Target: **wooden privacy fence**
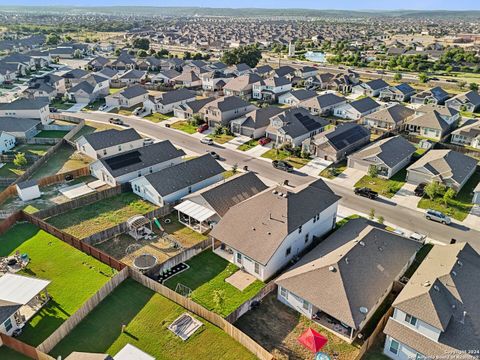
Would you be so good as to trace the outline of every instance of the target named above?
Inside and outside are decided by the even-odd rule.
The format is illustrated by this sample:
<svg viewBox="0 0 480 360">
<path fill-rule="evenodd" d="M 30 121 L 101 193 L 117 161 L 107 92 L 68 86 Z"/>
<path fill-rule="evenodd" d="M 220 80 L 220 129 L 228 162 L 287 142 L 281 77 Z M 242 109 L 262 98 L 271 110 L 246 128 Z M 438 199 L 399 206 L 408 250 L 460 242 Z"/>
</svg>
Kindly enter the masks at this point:
<svg viewBox="0 0 480 360">
<path fill-rule="evenodd" d="M 71 316 L 45 340 L 37 347 L 37 350 L 47 353 L 49 352 L 64 338 L 98 305 L 129 276 L 129 272 L 128 268 L 125 268 L 116 274 L 99 290 L 91 297 Z"/>
<path fill-rule="evenodd" d="M 383 316 L 378 323 L 376 327 L 372 333 L 365 341 L 361 347 L 359 352 L 354 360 L 361 360 L 367 352 L 375 343 L 379 335 L 381 335 L 389 318 L 392 316 L 393 312 L 393 308 L 391 306 L 389 309 Z"/>
<path fill-rule="evenodd" d="M 0 347 L 3 342 L 3 345 L 11 349 L 32 359 L 39 360 L 55 360 L 54 358 L 30 345 L 27 344 L 19 340 L 1 333 L 0 334 Z M 7 360 L 9 359 L 4 359 Z"/>
<path fill-rule="evenodd" d="M 24 220 L 24 214 L 22 211 L 18 211 L 9 216 L 3 220 L 0 224 L 0 235 L 1 235 L 8 231 L 16 222 Z"/>
<path fill-rule="evenodd" d="M 250 351 L 261 360 L 272 360 L 273 356 L 266 350 L 247 335 L 219 315 L 208 310 L 200 305 L 153 280 L 143 275 L 139 272 L 129 267 L 129 271 L 130 277 L 144 286 L 156 292 L 211 323 L 217 326 Z"/>
</svg>

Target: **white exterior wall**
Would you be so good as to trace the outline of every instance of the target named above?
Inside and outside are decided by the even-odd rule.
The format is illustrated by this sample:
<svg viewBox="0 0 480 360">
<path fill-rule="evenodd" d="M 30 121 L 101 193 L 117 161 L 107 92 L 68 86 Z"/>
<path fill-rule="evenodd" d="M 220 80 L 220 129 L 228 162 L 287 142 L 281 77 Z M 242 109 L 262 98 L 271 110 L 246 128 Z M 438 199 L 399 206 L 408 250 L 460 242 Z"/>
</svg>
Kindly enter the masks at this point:
<svg viewBox="0 0 480 360">
<path fill-rule="evenodd" d="M 195 96 L 193 97 L 188 99 L 165 105 L 159 103 L 155 105 L 155 109 L 158 113 L 165 114 L 172 112 L 173 112 L 174 108 L 187 103 L 188 102 L 195 100 Z"/>
<path fill-rule="evenodd" d="M 17 191 L 18 195 L 22 201 L 27 201 L 41 197 L 41 193 L 39 188 L 38 185 L 22 189 L 17 186 Z"/>
<path fill-rule="evenodd" d="M 399 309 L 395 308 L 392 317 L 394 319 L 403 325 L 415 331 L 420 333 L 426 337 L 434 341 L 438 341 L 439 337 L 441 333 L 441 330 L 434 327 L 430 325 L 419 319 L 418 318 L 415 326 L 405 321 L 405 317 L 407 314 Z"/>
<path fill-rule="evenodd" d="M 14 314 L 13 313 L 10 317 L 1 324 L 0 325 L 0 333 L 7 334 L 5 335 L 11 336 L 12 334 L 18 327 L 14 318 Z M 7 333 L 6 327 L 6 323 L 9 319 L 10 320 L 12 325 L 12 327 Z"/>
<path fill-rule="evenodd" d="M 0 154 L 1 154 L 15 147 L 16 140 L 14 135 L 5 132 L 1 132 L 0 135 Z"/>
<path fill-rule="evenodd" d="M 357 111 L 349 104 L 345 104 L 345 105 L 334 108 L 333 112 L 334 116 L 339 117 L 345 119 L 355 120 L 360 118 L 361 114 Z"/>
<path fill-rule="evenodd" d="M 386 336 L 386 339 L 384 347 L 384 354 L 390 358 L 396 360 L 409 360 L 416 359 L 417 352 L 411 348 L 396 340 L 390 337 L 391 336 Z M 399 344 L 397 354 L 390 352 L 390 348 L 392 340 L 394 340 L 398 342 Z"/>
<path fill-rule="evenodd" d="M 42 124 L 46 125 L 53 121 L 53 120 L 49 118 L 50 115 L 49 106 L 48 104 L 43 107 L 39 109 L 31 110 L 0 110 L 0 116 L 9 116 L 13 117 L 22 118 L 41 119 Z"/>
<path fill-rule="evenodd" d="M 118 145 L 105 148 L 106 149 L 96 150 L 88 143 L 86 139 L 82 136 L 77 142 L 77 150 L 82 153 L 94 159 L 98 159 L 103 157 L 116 155 L 124 152 L 143 147 L 143 139 L 140 139 L 126 143 Z"/>
<path fill-rule="evenodd" d="M 304 306 L 304 302 L 302 298 L 297 296 L 293 293 L 284 288 L 286 292 L 286 297 L 283 297 L 281 293 L 282 291 L 282 287 L 278 285 L 277 295 L 277 299 L 281 302 L 297 311 L 311 320 L 313 313 L 312 315 L 313 308 L 312 304 L 308 303 L 308 306 L 306 303 L 307 310 Z"/>
</svg>

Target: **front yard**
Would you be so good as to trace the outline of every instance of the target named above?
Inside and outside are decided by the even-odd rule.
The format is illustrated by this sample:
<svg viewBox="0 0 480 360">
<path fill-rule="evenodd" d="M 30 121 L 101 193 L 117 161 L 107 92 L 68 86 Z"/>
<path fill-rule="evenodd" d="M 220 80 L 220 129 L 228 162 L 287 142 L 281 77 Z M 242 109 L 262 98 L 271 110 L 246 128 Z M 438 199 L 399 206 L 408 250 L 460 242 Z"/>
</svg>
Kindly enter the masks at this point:
<svg viewBox="0 0 480 360">
<path fill-rule="evenodd" d="M 226 316 L 235 310 L 243 303 L 257 294 L 264 285 L 261 281 L 256 280 L 242 291 L 224 280 L 229 277 L 240 269 L 238 267 L 210 251 L 211 250 L 207 250 L 186 262 L 191 268 L 169 279 L 164 284 L 174 291 L 178 283 L 189 287 L 192 291 L 191 298 L 200 305 L 221 315 Z M 223 303 L 219 304 L 214 302 L 214 295 L 217 290 L 223 292 Z"/>
<path fill-rule="evenodd" d="M 347 161 L 345 160 L 343 161 L 342 161 L 337 164 L 332 164 L 323 170 L 319 173 L 319 176 L 329 179 L 333 179 L 337 177 L 346 170 L 347 166 Z"/>
<path fill-rule="evenodd" d="M 72 210 L 67 213 L 61 214 L 47 219 L 47 222 L 60 229 L 68 233 L 81 239 L 124 222 L 134 215 L 143 214 L 153 211 L 156 207 L 150 203 L 141 199 L 136 195 L 130 192 L 120 194 L 86 206 Z"/>
<path fill-rule="evenodd" d="M 194 125 L 189 123 L 190 122 L 186 121 L 181 120 L 173 123 L 170 126 L 171 128 L 182 131 L 188 134 L 193 134 L 197 132 L 197 126 Z"/>
<path fill-rule="evenodd" d="M 233 135 L 223 134 L 219 134 L 217 135 L 212 133 L 212 134 L 207 135 L 207 137 L 212 138 L 216 143 L 220 144 L 224 144 L 233 139 L 234 139 L 234 137 Z"/>
<path fill-rule="evenodd" d="M 273 160 L 281 160 L 285 161 L 291 165 L 295 168 L 300 168 L 306 165 L 311 159 L 309 158 L 304 158 L 295 156 L 291 154 L 287 151 L 285 150 L 275 149 L 271 149 L 261 155 L 261 157 L 266 158 Z"/>
<path fill-rule="evenodd" d="M 379 177 L 372 177 L 368 175 L 363 176 L 354 186 L 356 188 L 368 187 L 369 188 L 388 198 L 392 198 L 395 194 L 397 192 L 402 188 L 406 181 L 406 167 L 395 174 L 392 178 L 388 179 L 383 178 Z"/>
<path fill-rule="evenodd" d="M 440 211 L 457 220 L 462 221 L 468 216 L 473 206 L 472 202 L 474 189 L 480 181 L 480 170 L 478 170 L 474 173 L 454 199 L 450 200 L 445 204 L 442 196 L 437 196 L 432 200 L 426 195 L 418 202 L 418 207 L 422 209 L 431 209 Z"/>
<path fill-rule="evenodd" d="M 56 99 L 54 99 L 54 100 L 50 102 L 50 106 L 59 110 L 66 110 L 70 108 L 76 104 L 72 102 L 66 102 L 62 100 Z"/>
<path fill-rule="evenodd" d="M 253 139 L 239 146 L 237 149 L 241 151 L 247 151 L 255 147 L 259 144 L 258 141 L 258 140 Z"/>
<path fill-rule="evenodd" d="M 186 310 L 168 299 L 148 289 L 131 279 L 127 279 L 104 300 L 65 338 L 51 351 L 51 355 L 66 357 L 73 351 L 116 354 L 128 343 L 157 358 L 166 360 L 189 359 L 254 360 L 255 356 L 221 330 L 205 320 L 194 316 L 204 324 L 188 340 L 183 341 L 167 328 L 177 317 L 186 312 Z M 126 325 L 125 331 L 121 331 L 122 325 Z"/>
<path fill-rule="evenodd" d="M 47 289 L 52 298 L 43 309 L 36 314 L 24 328 L 20 340 L 34 346 L 38 345 L 44 340 L 55 330 L 114 275 L 115 271 L 106 265 L 76 249 L 29 223 L 15 225 L 5 234 L 0 236 L 0 256 L 8 256 L 16 252 L 28 254 L 30 261 L 26 268 L 19 273 L 23 275 L 36 277 L 52 281 Z"/>
<path fill-rule="evenodd" d="M 143 119 L 145 119 L 155 123 L 157 123 L 170 119 L 172 116 L 173 118 L 173 113 L 164 114 L 160 114 L 160 113 L 155 112 L 151 114 L 143 117 Z"/>
</svg>

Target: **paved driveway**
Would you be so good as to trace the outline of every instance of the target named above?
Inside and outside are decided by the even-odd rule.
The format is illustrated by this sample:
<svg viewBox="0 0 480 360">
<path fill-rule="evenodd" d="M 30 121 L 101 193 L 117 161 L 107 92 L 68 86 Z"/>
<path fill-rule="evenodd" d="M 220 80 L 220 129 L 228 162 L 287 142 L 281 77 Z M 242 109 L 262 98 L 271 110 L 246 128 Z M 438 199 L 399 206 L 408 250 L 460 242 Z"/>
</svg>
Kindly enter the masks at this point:
<svg viewBox="0 0 480 360">
<path fill-rule="evenodd" d="M 352 168 L 347 168 L 346 170 L 337 177 L 331 181 L 341 186 L 348 188 L 353 188 L 355 183 L 356 183 L 365 175 L 366 175 L 364 171 Z"/>
<path fill-rule="evenodd" d="M 241 145 L 251 140 L 250 137 L 240 135 L 227 142 L 224 144 L 223 145 L 227 148 L 234 150 L 235 150 Z"/>
<path fill-rule="evenodd" d="M 272 143 L 269 143 L 269 144 L 262 146 L 263 145 L 258 145 L 244 152 L 246 154 L 253 157 L 261 158 L 262 153 L 263 154 L 272 148 Z"/>
<path fill-rule="evenodd" d="M 298 169 L 298 171 L 303 173 L 314 177 L 318 177 L 320 172 L 330 165 L 333 162 L 319 158 L 314 158 L 308 163 L 304 166 L 302 168 Z"/>
<path fill-rule="evenodd" d="M 404 206 L 413 210 L 417 210 L 417 205 L 421 197 L 414 196 L 414 192 L 416 185 L 406 183 L 390 200 L 400 205 Z M 423 211 L 424 210 L 418 210 Z"/>
<path fill-rule="evenodd" d="M 87 103 L 77 103 L 70 108 L 63 111 L 70 112 L 78 112 L 82 110 L 82 109 L 88 105 Z"/>
</svg>

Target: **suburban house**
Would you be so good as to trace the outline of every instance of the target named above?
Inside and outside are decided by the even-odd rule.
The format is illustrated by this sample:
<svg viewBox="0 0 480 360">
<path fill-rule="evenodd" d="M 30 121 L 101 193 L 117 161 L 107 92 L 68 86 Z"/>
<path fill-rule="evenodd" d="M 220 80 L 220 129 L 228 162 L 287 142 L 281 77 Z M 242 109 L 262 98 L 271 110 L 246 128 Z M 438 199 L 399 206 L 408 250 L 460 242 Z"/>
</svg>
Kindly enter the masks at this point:
<svg viewBox="0 0 480 360">
<path fill-rule="evenodd" d="M 32 99 L 22 98 L 18 98 L 8 103 L 0 103 L 0 118 L 4 117 L 20 119 L 38 119 L 44 125 L 48 125 L 54 120 L 50 118 L 49 101 L 45 98 Z"/>
<path fill-rule="evenodd" d="M 153 76 L 151 78 L 152 83 L 161 83 L 169 85 L 173 85 L 175 83 L 174 79 L 180 75 L 180 73 L 174 69 L 167 69 L 169 70 L 165 70 L 161 71 Z"/>
<path fill-rule="evenodd" d="M 97 159 L 108 156 L 116 155 L 128 151 L 142 147 L 144 143 L 143 139 L 134 128 L 120 130 L 116 129 L 111 129 L 100 131 L 85 135 L 82 135 L 76 142 L 77 150 L 93 159 Z"/>
<path fill-rule="evenodd" d="M 224 87 L 234 76 L 233 74 L 225 74 L 220 71 L 211 71 L 201 75 L 202 87 L 203 90 L 215 92 L 216 91 L 222 91 Z"/>
<path fill-rule="evenodd" d="M 328 94 L 319 95 L 306 100 L 297 105 L 306 109 L 313 115 L 317 115 L 324 116 L 331 114 L 335 108 L 347 103 L 346 98 L 336 95 L 332 93 L 326 93 Z"/>
<path fill-rule="evenodd" d="M 451 134 L 451 143 L 454 144 L 464 146 L 469 146 L 480 150 L 480 120 L 472 119 L 468 119 L 462 126 L 455 130 Z"/>
<path fill-rule="evenodd" d="M 205 155 L 161 169 L 161 170 L 132 179 L 131 182 L 133 192 L 144 199 L 158 206 L 176 202 L 185 196 L 222 180 L 225 169 L 209 154 Z"/>
<path fill-rule="evenodd" d="M 334 116 L 344 119 L 353 120 L 357 120 L 378 110 L 382 106 L 370 97 L 366 97 L 361 99 L 350 102 L 334 108 L 333 113 Z"/>
<path fill-rule="evenodd" d="M 90 164 L 91 175 L 103 181 L 111 186 L 128 182 L 135 178 L 158 171 L 167 167 L 175 165 L 183 161 L 184 151 L 175 148 L 171 142 L 166 140 L 115 155 L 101 158 Z"/>
<path fill-rule="evenodd" d="M 478 349 L 478 334 L 477 330 L 480 326 L 480 315 L 479 311 L 480 293 L 478 289 L 478 274 L 480 270 L 480 256 L 468 243 L 458 243 L 451 245 L 434 245 L 426 257 L 393 303 L 394 312 L 386 324 L 384 331 L 386 338 L 384 348 L 384 354 L 394 360 L 447 358 L 455 354 L 459 359 L 470 360 L 478 359 L 478 355 L 475 351 L 471 352 L 464 350 L 471 349 Z"/>
<path fill-rule="evenodd" d="M 406 181 L 412 184 L 429 183 L 433 181 L 437 181 L 453 189 L 458 192 L 473 174 L 476 170 L 478 161 L 475 159 L 461 153 L 451 150 L 440 150 L 434 149 L 429 151 L 418 160 L 407 168 L 407 174 Z"/>
<path fill-rule="evenodd" d="M 298 90 L 294 90 L 287 93 L 279 96 L 278 101 L 279 104 L 294 106 L 295 106 L 302 102 L 306 100 L 317 96 L 318 95 L 315 91 L 311 90 L 300 89 Z"/>
<path fill-rule="evenodd" d="M 444 90 L 440 87 L 434 87 L 434 88 L 421 92 L 411 96 L 411 104 L 419 104 L 424 105 L 428 104 L 439 105 L 443 105 L 447 99 L 451 96 Z"/>
<path fill-rule="evenodd" d="M 440 140 L 454 129 L 460 119 L 460 114 L 457 110 L 443 106 L 433 105 L 425 105 L 415 110 L 415 114 L 412 118 L 405 122 L 405 130 L 410 133 L 417 134 L 421 136 L 437 140 Z"/>
<path fill-rule="evenodd" d="M 146 81 L 147 77 L 147 72 L 139 70 L 133 69 L 131 69 L 118 76 L 118 77 L 117 81 L 125 86 L 130 86 L 140 84 Z"/>
<path fill-rule="evenodd" d="M 201 87 L 202 83 L 201 79 L 193 70 L 187 71 L 189 70 L 184 70 L 181 74 L 174 78 L 173 80 L 177 85 L 182 86 L 189 88 L 194 88 Z"/>
<path fill-rule="evenodd" d="M 255 109 L 255 106 L 236 96 L 227 96 L 225 97 L 220 97 L 206 104 L 199 112 L 202 117 L 210 127 L 221 126 L 228 126 L 231 120 L 238 118 Z"/>
<path fill-rule="evenodd" d="M 251 73 L 247 73 L 249 74 L 242 75 L 227 82 L 223 89 L 225 96 L 237 96 L 242 98 L 248 100 L 252 98 L 253 86 L 256 83 L 261 81 L 263 79 L 259 75 Z"/>
<path fill-rule="evenodd" d="M 95 74 L 91 74 L 86 76 L 83 81 L 70 88 L 67 93 L 68 98 L 72 101 L 78 103 L 84 103 L 88 104 L 106 96 L 109 94 L 109 89 L 110 79 Z"/>
<path fill-rule="evenodd" d="M 11 336 L 17 330 L 22 328 L 47 302 L 49 298 L 47 288 L 51 281 L 9 273 L 0 276 L 0 333 Z"/>
<path fill-rule="evenodd" d="M 107 58 L 100 56 L 98 56 L 94 58 L 87 63 L 87 68 L 94 71 L 100 71 L 110 63 L 110 60 Z"/>
<path fill-rule="evenodd" d="M 0 130 L 0 154 L 2 154 L 5 152 L 10 150 L 15 147 L 16 141 L 16 137 L 13 135 L 3 130 Z M 2 126 L 2 122 L 0 119 L 0 129 Z"/>
<path fill-rule="evenodd" d="M 64 78 L 65 82 L 65 86 L 67 90 L 76 85 L 82 81 L 83 81 L 83 78 L 89 74 L 87 71 L 77 68 L 79 69 L 73 69 L 65 72 L 62 76 Z"/>
<path fill-rule="evenodd" d="M 406 102 L 410 101 L 411 97 L 416 93 L 416 90 L 407 83 L 401 83 L 401 84 L 389 87 L 381 90 L 379 96 L 379 100 L 384 101 Z"/>
<path fill-rule="evenodd" d="M 210 233 L 213 251 L 264 282 L 276 274 L 294 258 L 299 256 L 314 241 L 314 237 L 322 236 L 335 227 L 339 197 L 327 186 L 323 180 L 319 179 L 293 189 L 280 186 L 269 188 L 231 207 Z"/>
<path fill-rule="evenodd" d="M 329 87 L 331 82 L 335 76 L 334 74 L 330 73 L 320 73 L 322 74 L 317 74 L 307 78 L 305 81 L 305 84 L 306 88 L 322 90 L 327 90 Z"/>
<path fill-rule="evenodd" d="M 40 120 L 34 119 L 24 118 L 26 119 L 20 119 L 12 117 L 0 117 L 0 132 L 2 132 L 2 137 L 6 142 L 3 147 L 6 148 L 10 147 L 11 145 L 10 137 L 12 136 L 17 139 L 28 139 L 32 138 L 37 135 L 40 131 L 41 124 Z"/>
<path fill-rule="evenodd" d="M 65 93 L 66 92 L 65 81 L 63 77 L 53 74 L 49 74 L 41 77 L 30 80 L 28 87 L 25 91 L 28 97 L 36 99 L 37 98 L 48 98 L 51 100 Z"/>
<path fill-rule="evenodd" d="M 252 111 L 237 119 L 232 120 L 230 124 L 231 130 L 234 134 L 248 136 L 254 139 L 258 139 L 266 136 L 266 130 L 270 123 L 271 118 L 280 114 L 286 110 L 278 107 L 272 106 L 268 107 L 255 109 Z"/>
<path fill-rule="evenodd" d="M 295 147 L 300 146 L 304 140 L 313 136 L 323 131 L 325 127 L 329 123 L 326 119 L 310 114 L 305 108 L 291 108 L 271 118 L 270 123 L 266 130 L 266 136 L 274 141 L 277 146 L 288 143 Z"/>
<path fill-rule="evenodd" d="M 130 69 L 134 69 L 137 65 L 135 60 L 134 57 L 129 54 L 127 50 L 122 50 L 116 60 L 111 61 L 109 65 L 108 66 L 116 70 L 123 71 L 129 70 Z"/>
<path fill-rule="evenodd" d="M 334 90 L 340 92 L 344 94 L 351 92 L 353 87 L 359 83 L 359 75 L 349 69 L 348 71 L 341 73 L 334 74 L 330 73 L 326 73 L 318 74 L 315 76 L 310 77 L 305 80 L 305 84 L 307 88 L 311 89 L 328 90 L 326 89 Z"/>
<path fill-rule="evenodd" d="M 282 66 L 279 66 L 281 67 L 275 69 L 271 72 L 271 76 L 276 77 L 285 77 L 292 81 L 295 76 L 295 74 L 297 70 L 294 68 L 290 66 L 286 65 Z"/>
<path fill-rule="evenodd" d="M 362 124 L 369 127 L 375 132 L 381 133 L 401 129 L 406 121 L 413 117 L 415 113 L 415 111 L 401 104 L 395 104 L 393 105 L 379 110 L 375 112 L 365 116 L 361 121 Z"/>
<path fill-rule="evenodd" d="M 241 76 L 252 72 L 252 70 L 250 66 L 244 63 L 239 63 L 241 64 L 236 64 L 231 66 L 224 70 L 225 73 L 231 73 L 237 76 Z"/>
<path fill-rule="evenodd" d="M 359 217 L 349 221 L 305 255 L 291 268 L 274 280 L 278 287 L 277 299 L 350 343 L 354 340 L 390 292 L 395 281 L 399 280 L 412 263 L 421 244 L 418 242 L 386 230 L 384 226 Z"/>
<path fill-rule="evenodd" d="M 253 84 L 252 98 L 267 101 L 277 101 L 279 96 L 291 90 L 292 86 L 291 81 L 284 77 L 270 77 L 272 78 L 263 79 Z"/>
<path fill-rule="evenodd" d="M 172 113 L 177 106 L 183 105 L 190 101 L 194 101 L 196 98 L 196 94 L 194 91 L 183 88 L 171 91 L 168 91 L 157 96 L 149 96 L 147 100 L 143 103 L 145 112 L 150 114 L 155 112 L 163 114 Z"/>
<path fill-rule="evenodd" d="M 110 107 L 131 108 L 136 105 L 140 105 L 144 103 L 148 98 L 148 91 L 143 87 L 139 85 L 135 85 L 124 89 L 118 92 L 105 97 L 106 105 Z"/>
<path fill-rule="evenodd" d="M 295 70 L 295 76 L 302 79 L 306 79 L 314 76 L 317 74 L 318 70 L 316 67 L 310 66 L 304 66 Z"/>
<path fill-rule="evenodd" d="M 469 91 L 463 94 L 459 94 L 445 101 L 445 105 L 458 111 L 475 112 L 480 109 L 480 94 L 476 91 Z"/>
<path fill-rule="evenodd" d="M 183 104 L 174 107 L 173 111 L 175 117 L 182 119 L 192 119 L 193 115 L 199 114 L 200 110 L 207 104 L 211 102 L 216 99 L 213 97 L 210 97 L 197 100 L 189 101 Z"/>
<path fill-rule="evenodd" d="M 209 230 L 218 223 L 231 207 L 267 189 L 267 186 L 252 172 L 237 174 L 218 184 L 214 184 L 184 197 L 182 202 L 174 208 L 178 211 L 178 218 L 180 222 L 198 232 L 203 233 Z"/>
<path fill-rule="evenodd" d="M 364 83 L 360 83 L 352 87 L 352 93 L 358 95 L 362 95 L 366 96 L 375 97 L 379 96 L 382 90 L 389 89 L 390 85 L 382 79 L 376 79 Z"/>
<path fill-rule="evenodd" d="M 400 170 L 409 164 L 412 156 L 415 153 L 416 149 L 413 145 L 400 135 L 380 140 L 372 144 L 349 156 L 347 166 L 351 168 L 357 169 L 368 173 L 371 166 L 375 166 L 378 171 L 378 176 L 389 179 Z"/>
<path fill-rule="evenodd" d="M 302 146 L 302 151 L 309 154 L 312 156 L 321 158 L 325 160 L 336 162 L 345 159 L 347 155 L 361 148 L 370 142 L 370 131 L 366 128 L 360 125 L 352 123 L 344 123 L 346 124 L 341 124 L 336 127 L 320 133 L 303 141 Z"/>
<path fill-rule="evenodd" d="M 273 70 L 273 68 L 269 65 L 268 64 L 264 65 L 258 66 L 253 69 L 254 72 L 263 77 L 268 77 L 269 75 Z"/>
</svg>

